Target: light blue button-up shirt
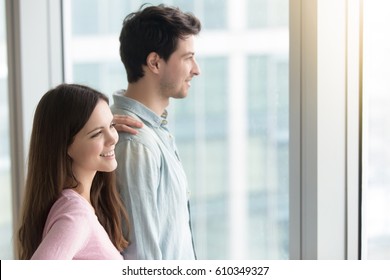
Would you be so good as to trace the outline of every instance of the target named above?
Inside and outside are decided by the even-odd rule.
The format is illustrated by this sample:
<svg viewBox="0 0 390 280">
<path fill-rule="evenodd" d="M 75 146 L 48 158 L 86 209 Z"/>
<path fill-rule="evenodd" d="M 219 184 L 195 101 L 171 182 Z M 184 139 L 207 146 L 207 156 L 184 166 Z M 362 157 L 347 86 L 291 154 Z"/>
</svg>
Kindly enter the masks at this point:
<svg viewBox="0 0 390 280">
<path fill-rule="evenodd" d="M 166 119 L 157 115 L 141 103 L 127 97 L 123 96 L 124 91 L 120 91 L 113 94 L 114 103 L 111 107 L 113 114 L 129 115 L 141 120 L 144 124 L 137 135 L 133 135 L 126 133 L 119 133 L 119 140 L 116 146 L 115 151 L 118 166 L 116 171 L 117 177 L 117 184 L 128 212 L 132 227 L 129 238 L 131 243 L 123 253 L 125 259 L 168 259 L 172 260 L 195 259 L 191 230 L 188 203 L 188 189 L 186 176 L 179 158 L 174 138 L 169 132 Z"/>
</svg>

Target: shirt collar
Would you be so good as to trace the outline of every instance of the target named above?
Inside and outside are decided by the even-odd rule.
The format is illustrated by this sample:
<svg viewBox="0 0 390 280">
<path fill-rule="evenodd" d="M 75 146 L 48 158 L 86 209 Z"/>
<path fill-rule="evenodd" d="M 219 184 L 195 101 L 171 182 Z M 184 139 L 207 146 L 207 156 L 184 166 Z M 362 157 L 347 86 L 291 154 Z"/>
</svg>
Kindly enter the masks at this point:
<svg viewBox="0 0 390 280">
<path fill-rule="evenodd" d="M 114 103 L 117 108 L 132 112 L 142 119 L 150 124 L 154 127 L 166 126 L 168 122 L 167 117 L 168 113 L 166 109 L 162 115 L 163 116 L 159 116 L 152 111 L 147 107 L 141 103 L 131 98 L 124 96 L 125 90 L 121 90 L 114 93 L 113 96 Z"/>
</svg>

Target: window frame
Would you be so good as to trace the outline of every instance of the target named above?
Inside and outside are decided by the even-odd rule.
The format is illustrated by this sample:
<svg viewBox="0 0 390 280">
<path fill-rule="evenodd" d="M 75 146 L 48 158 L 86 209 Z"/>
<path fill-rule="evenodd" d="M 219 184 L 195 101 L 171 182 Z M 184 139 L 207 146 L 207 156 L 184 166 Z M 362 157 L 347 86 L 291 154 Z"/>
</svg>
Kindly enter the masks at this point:
<svg viewBox="0 0 390 280">
<path fill-rule="evenodd" d="M 334 0 L 290 0 L 290 160 L 290 259 L 359 259 L 360 210 L 360 141 L 361 137 L 360 124 L 361 66 L 361 1 L 346 0 L 342 1 Z"/>
<path fill-rule="evenodd" d="M 62 28 L 61 15 L 62 0 L 39 0 L 35 1 L 5 0 L 8 71 L 8 92 L 9 104 L 11 173 L 13 220 L 13 227 L 14 235 L 17 229 L 20 212 L 26 168 L 28 147 L 35 107 L 43 93 L 53 86 L 63 82 Z"/>
</svg>

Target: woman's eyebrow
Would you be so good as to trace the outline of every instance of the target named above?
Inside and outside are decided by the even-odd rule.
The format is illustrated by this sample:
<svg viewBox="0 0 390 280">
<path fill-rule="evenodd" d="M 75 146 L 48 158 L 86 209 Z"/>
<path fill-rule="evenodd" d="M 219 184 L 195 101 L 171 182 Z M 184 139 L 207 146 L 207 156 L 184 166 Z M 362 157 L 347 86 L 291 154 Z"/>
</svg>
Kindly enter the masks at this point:
<svg viewBox="0 0 390 280">
<path fill-rule="evenodd" d="M 88 135 L 96 131 L 97 130 L 103 129 L 105 127 L 101 126 L 96 128 L 95 128 L 87 133 L 87 135 Z"/>
</svg>

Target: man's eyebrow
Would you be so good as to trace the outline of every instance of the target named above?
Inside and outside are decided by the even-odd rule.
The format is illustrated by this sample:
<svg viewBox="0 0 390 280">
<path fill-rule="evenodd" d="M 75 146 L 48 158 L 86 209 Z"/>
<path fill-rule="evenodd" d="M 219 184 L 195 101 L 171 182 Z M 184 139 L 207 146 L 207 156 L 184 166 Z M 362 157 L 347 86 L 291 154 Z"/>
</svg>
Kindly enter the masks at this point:
<svg viewBox="0 0 390 280">
<path fill-rule="evenodd" d="M 189 51 L 191 52 L 187 52 L 183 54 L 184 58 L 186 56 L 194 56 L 195 54 L 195 52 Z"/>
</svg>

